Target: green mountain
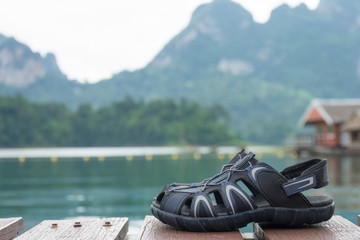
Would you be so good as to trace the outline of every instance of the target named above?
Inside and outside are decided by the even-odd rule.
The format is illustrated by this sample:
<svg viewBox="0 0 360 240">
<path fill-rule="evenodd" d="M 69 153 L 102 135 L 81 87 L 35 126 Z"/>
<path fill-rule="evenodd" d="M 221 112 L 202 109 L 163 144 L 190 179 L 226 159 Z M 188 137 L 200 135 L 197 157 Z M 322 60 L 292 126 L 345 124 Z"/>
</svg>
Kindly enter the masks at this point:
<svg viewBox="0 0 360 240">
<path fill-rule="evenodd" d="M 54 54 L 50 53 L 43 57 L 38 53 L 33 52 L 29 47 L 24 44 L 19 42 L 13 38 L 6 37 L 0 34 L 0 93 L 6 95 L 22 94 L 28 98 L 38 102 L 49 102 L 51 101 L 64 102 L 69 104 L 75 100 L 77 89 L 81 89 L 85 86 L 75 81 L 69 81 L 67 77 L 60 70 L 57 64 Z"/>
<path fill-rule="evenodd" d="M 244 139 L 264 143 L 279 143 L 294 130 L 297 122 L 305 107 L 313 97 L 325 98 L 358 97 L 360 88 L 360 19 L 358 15 L 360 5 L 359 1 L 322 0 L 315 11 L 308 10 L 304 4 L 292 9 L 285 4 L 272 12 L 271 20 L 264 24 L 255 23 L 250 14 L 239 5 L 228 0 L 216 0 L 201 6 L 193 13 L 191 21 L 187 27 L 170 41 L 154 59 L 143 69 L 132 72 L 124 71 L 96 84 L 79 85 L 67 80 L 61 81 L 64 97 L 54 94 L 53 100 L 61 101 L 69 104 L 76 105 L 81 102 L 91 102 L 97 105 L 105 105 L 128 96 L 138 99 L 151 100 L 161 98 L 185 98 L 197 101 L 204 105 L 219 104 L 226 107 L 231 113 L 233 129 L 241 133 Z M 33 100 L 46 99 L 41 94 L 41 89 L 51 96 L 53 89 L 57 89 L 51 79 L 21 88 L 21 92 Z M 33 85 L 37 86 L 37 93 L 34 95 Z"/>
</svg>

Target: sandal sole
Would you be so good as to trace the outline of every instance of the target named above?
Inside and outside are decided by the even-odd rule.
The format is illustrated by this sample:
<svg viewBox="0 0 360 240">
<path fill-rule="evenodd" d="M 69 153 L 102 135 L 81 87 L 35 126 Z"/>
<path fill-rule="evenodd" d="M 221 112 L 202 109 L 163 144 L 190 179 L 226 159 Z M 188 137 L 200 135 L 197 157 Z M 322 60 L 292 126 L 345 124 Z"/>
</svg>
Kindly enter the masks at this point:
<svg viewBox="0 0 360 240">
<path fill-rule="evenodd" d="M 164 223 L 175 227 L 179 229 L 190 231 L 199 232 L 229 231 L 244 227 L 249 223 L 253 222 L 260 223 L 264 222 L 282 226 L 297 227 L 305 225 L 318 223 L 329 220 L 333 216 L 335 208 L 334 202 L 326 206 L 307 208 L 285 208 L 279 207 L 259 208 L 257 209 L 239 213 L 232 215 L 213 217 L 199 218 L 190 217 L 178 215 L 163 211 L 152 205 L 151 206 L 151 210 L 154 216 Z"/>
</svg>

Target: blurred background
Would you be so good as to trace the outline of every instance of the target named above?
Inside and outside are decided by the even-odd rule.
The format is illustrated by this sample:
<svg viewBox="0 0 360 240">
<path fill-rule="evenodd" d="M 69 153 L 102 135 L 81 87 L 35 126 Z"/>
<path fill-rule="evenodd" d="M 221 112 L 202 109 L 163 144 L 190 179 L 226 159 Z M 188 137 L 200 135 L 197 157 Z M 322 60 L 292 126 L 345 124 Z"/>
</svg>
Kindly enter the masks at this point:
<svg viewBox="0 0 360 240">
<path fill-rule="evenodd" d="M 336 199 L 337 213 L 355 223 L 360 209 L 360 2 L 353 0 L 296 0 L 233 0 L 195 0 L 75 1 L 16 0 L 0 2 L 0 217 L 23 216 L 26 230 L 45 219 L 64 219 L 79 216 L 130 216 L 131 231 L 137 231 L 145 215 L 150 214 L 149 207 L 153 198 L 165 184 L 173 182 L 196 182 L 215 173 L 242 147 L 256 152 L 259 159 L 273 165 L 279 170 L 292 163 L 320 155 L 329 159 L 330 186 L 322 191 Z"/>
</svg>

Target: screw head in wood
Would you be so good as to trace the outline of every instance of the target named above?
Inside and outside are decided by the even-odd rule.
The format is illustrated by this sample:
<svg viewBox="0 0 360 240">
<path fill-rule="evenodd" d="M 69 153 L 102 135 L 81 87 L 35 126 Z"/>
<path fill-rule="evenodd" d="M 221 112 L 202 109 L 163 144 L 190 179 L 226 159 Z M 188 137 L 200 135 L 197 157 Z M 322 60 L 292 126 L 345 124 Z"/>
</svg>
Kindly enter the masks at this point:
<svg viewBox="0 0 360 240">
<path fill-rule="evenodd" d="M 104 225 L 103 226 L 107 227 L 112 226 L 110 222 L 111 221 L 106 221 Z"/>
<path fill-rule="evenodd" d="M 52 223 L 51 228 L 57 228 L 57 223 Z"/>
<path fill-rule="evenodd" d="M 74 225 L 74 227 L 81 227 L 82 226 L 80 222 L 75 222 Z"/>
</svg>

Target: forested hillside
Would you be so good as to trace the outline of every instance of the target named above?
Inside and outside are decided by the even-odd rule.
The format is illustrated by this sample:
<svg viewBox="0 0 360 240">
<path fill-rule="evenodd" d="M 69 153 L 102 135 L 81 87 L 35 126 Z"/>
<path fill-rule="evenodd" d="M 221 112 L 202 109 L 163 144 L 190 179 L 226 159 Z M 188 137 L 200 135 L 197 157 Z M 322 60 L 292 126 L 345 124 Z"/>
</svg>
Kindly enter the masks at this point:
<svg viewBox="0 0 360 240">
<path fill-rule="evenodd" d="M 161 145 L 205 145 L 228 144 L 239 144 L 239 139 L 229 129 L 227 123 L 227 111 L 219 106 L 203 108 L 198 104 L 183 100 L 178 102 L 171 100 L 157 100 L 146 103 L 142 101 L 136 101 L 131 98 L 127 98 L 120 102 L 113 103 L 109 106 L 96 109 L 89 104 L 80 105 L 74 112 L 64 105 L 52 103 L 44 104 L 31 103 L 21 97 L 0 97 L 0 147 L 63 146 L 137 146 L 148 145 L 152 146 Z"/>
</svg>

